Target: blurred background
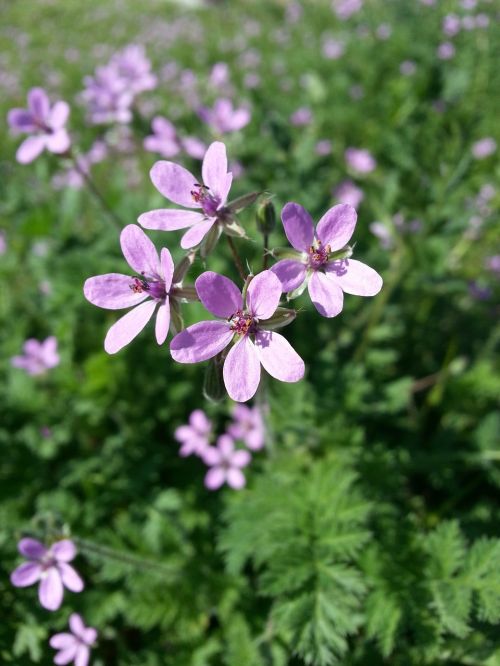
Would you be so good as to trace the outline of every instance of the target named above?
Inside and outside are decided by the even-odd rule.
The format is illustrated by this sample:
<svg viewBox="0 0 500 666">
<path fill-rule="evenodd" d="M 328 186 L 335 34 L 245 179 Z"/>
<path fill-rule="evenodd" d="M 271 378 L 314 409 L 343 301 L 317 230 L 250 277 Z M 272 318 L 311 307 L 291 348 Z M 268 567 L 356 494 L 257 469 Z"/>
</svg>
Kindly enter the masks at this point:
<svg viewBox="0 0 500 666">
<path fill-rule="evenodd" d="M 117 0 L 0 2 L 0 278 L 0 433 L 1 663 L 21 665 L 54 661 L 48 637 L 65 628 L 73 610 L 100 633 L 90 661 L 94 665 L 238 666 L 500 664 L 499 617 L 500 376 L 498 369 L 500 266 L 499 215 L 500 8 L 494 0 L 341 0 L 330 2 L 182 2 Z M 376 298 L 346 297 L 342 313 L 332 320 L 319 317 L 305 294 L 293 303 L 300 313 L 284 334 L 306 362 L 306 378 L 298 384 L 265 382 L 266 443 L 245 469 L 246 489 L 209 491 L 204 485 L 206 467 L 197 456 L 182 457 L 174 434 L 196 408 L 206 411 L 216 437 L 229 426 L 234 405 L 228 398 L 214 404 L 203 397 L 204 365 L 175 365 L 166 345 L 157 346 L 151 325 L 117 355 L 105 354 L 102 340 L 119 313 L 94 307 L 82 296 L 85 279 L 105 272 L 128 272 L 119 244 L 119 229 L 146 211 L 167 205 L 150 181 L 149 170 L 157 159 L 172 159 L 199 175 L 204 150 L 215 139 L 225 141 L 234 178 L 231 198 L 253 191 L 271 192 L 278 216 L 269 246 L 287 246 L 279 214 L 286 201 L 302 203 L 316 220 L 336 203 L 351 203 L 358 212 L 354 252 L 384 277 L 384 287 Z M 8 576 L 21 561 L 15 545 L 26 534 L 47 542 L 69 535 L 80 551 L 74 563 L 87 585 L 81 594 L 66 593 L 62 609 L 52 614 L 39 606 L 35 587 L 13 588 Z M 33 86 L 45 88 L 51 103 L 64 99 L 70 106 L 71 157 L 45 151 L 27 164 L 15 160 L 24 137 L 7 126 L 8 110 L 26 107 L 26 95 Z M 260 271 L 262 242 L 252 205 L 238 216 L 250 240 L 235 240 L 241 256 Z M 239 280 L 224 242 L 208 257 L 208 268 Z M 179 261 L 181 232 L 147 232 L 158 248 L 168 247 Z M 203 308 L 195 304 L 184 307 L 187 324 L 203 319 Z M 185 281 L 189 284 L 206 268 L 198 258 Z"/>
</svg>

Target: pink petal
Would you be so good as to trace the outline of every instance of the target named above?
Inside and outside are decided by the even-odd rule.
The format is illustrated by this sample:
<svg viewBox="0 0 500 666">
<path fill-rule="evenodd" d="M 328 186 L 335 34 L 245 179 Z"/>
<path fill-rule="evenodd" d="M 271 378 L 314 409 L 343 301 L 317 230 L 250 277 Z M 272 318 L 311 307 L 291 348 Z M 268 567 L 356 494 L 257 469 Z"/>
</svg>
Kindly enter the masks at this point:
<svg viewBox="0 0 500 666">
<path fill-rule="evenodd" d="M 311 300 L 317 310 L 322 316 L 330 318 L 336 316 L 342 311 L 343 305 L 343 292 L 339 285 L 335 284 L 333 280 L 328 278 L 323 272 L 315 271 L 311 277 L 308 285 L 308 289 Z"/>
<path fill-rule="evenodd" d="M 270 270 L 280 279 L 282 285 L 282 289 L 285 293 L 293 291 L 299 287 L 304 281 L 306 277 L 306 268 L 304 264 L 299 261 L 291 259 L 279 260 Z"/>
<path fill-rule="evenodd" d="M 217 447 L 221 454 L 224 460 L 230 460 L 234 451 L 234 442 L 231 436 L 226 433 L 219 436 L 217 440 Z"/>
<path fill-rule="evenodd" d="M 65 562 L 71 561 L 76 555 L 76 546 L 71 540 L 67 539 L 63 539 L 55 543 L 51 546 L 50 550 L 57 560 Z"/>
<path fill-rule="evenodd" d="M 181 363 L 194 363 L 203 361 L 213 357 L 228 345 L 234 334 L 227 322 L 215 321 L 203 321 L 186 328 L 174 337 L 170 344 L 170 349 L 172 357 L 177 361 Z"/>
<path fill-rule="evenodd" d="M 183 249 L 189 249 L 198 245 L 216 222 L 216 218 L 213 217 L 192 226 L 183 236 L 180 244 Z"/>
<path fill-rule="evenodd" d="M 84 284 L 84 294 L 89 302 L 99 307 L 107 309 L 119 309 L 131 307 L 137 305 L 149 297 L 147 292 L 138 293 L 134 293 L 131 288 L 133 281 L 131 276 L 115 273 L 111 273 L 88 278 Z"/>
<path fill-rule="evenodd" d="M 276 379 L 286 382 L 296 382 L 302 379 L 305 370 L 303 361 L 283 336 L 275 332 L 263 331 L 258 331 L 255 337 L 255 346 L 260 361 L 267 372 Z"/>
<path fill-rule="evenodd" d="M 247 304 L 248 308 L 253 315 L 259 319 L 267 319 L 271 317 L 277 309 L 282 292 L 282 286 L 278 277 L 271 270 L 265 270 L 254 277 L 249 284 L 247 292 Z"/>
<path fill-rule="evenodd" d="M 165 288 L 167 292 L 171 287 L 174 270 L 174 265 L 172 257 L 169 250 L 166 248 L 162 248 L 160 255 L 160 263 L 161 269 L 160 273 L 165 283 Z"/>
<path fill-rule="evenodd" d="M 234 453 L 231 459 L 231 464 L 235 467 L 241 468 L 247 466 L 251 460 L 251 456 L 249 452 L 245 450 L 238 450 L 234 452 Z"/>
<path fill-rule="evenodd" d="M 282 219 L 286 235 L 291 245 L 298 251 L 308 251 L 314 239 L 314 234 L 313 221 L 309 214 L 301 205 L 291 202 L 286 204 L 282 211 Z"/>
<path fill-rule="evenodd" d="M 161 116 L 157 116 L 152 119 L 151 125 L 155 133 L 167 138 L 174 139 L 176 135 L 176 131 L 175 127 L 169 120 Z"/>
<path fill-rule="evenodd" d="M 330 249 L 334 251 L 342 249 L 349 241 L 355 229 L 357 218 L 356 210 L 351 206 L 347 204 L 339 204 L 329 209 L 323 216 L 318 223 L 316 231 L 316 235 L 323 245 L 330 245 Z"/>
<path fill-rule="evenodd" d="M 114 354 L 132 341 L 144 328 L 152 316 L 156 307 L 156 301 L 148 300 L 134 308 L 118 320 L 109 330 L 105 338 L 104 347 L 109 354 Z"/>
<path fill-rule="evenodd" d="M 84 630 L 83 634 L 83 638 L 84 642 L 88 645 L 92 645 L 96 641 L 98 633 L 96 629 L 89 627 Z"/>
<path fill-rule="evenodd" d="M 72 632 L 74 634 L 80 638 L 82 638 L 85 630 L 85 626 L 83 622 L 82 617 L 77 613 L 72 613 L 69 619 L 69 625 Z"/>
<path fill-rule="evenodd" d="M 51 637 L 49 643 L 52 648 L 59 650 L 65 650 L 73 646 L 77 643 L 77 640 L 73 634 L 69 633 L 58 633 Z"/>
<path fill-rule="evenodd" d="M 38 592 L 41 605 L 48 610 L 57 610 L 61 605 L 63 597 L 63 584 L 58 570 L 54 567 L 47 569 L 44 577 L 41 580 Z"/>
<path fill-rule="evenodd" d="M 48 119 L 50 108 L 49 100 L 45 90 L 39 87 L 33 87 L 28 93 L 28 107 L 38 121 L 45 121 Z"/>
<path fill-rule="evenodd" d="M 167 161 L 159 161 L 155 163 L 150 172 L 150 176 L 154 185 L 162 195 L 174 203 L 189 208 L 199 208 L 202 206 L 194 200 L 191 193 L 195 185 L 198 181 L 190 172 L 183 167 L 175 163 Z"/>
<path fill-rule="evenodd" d="M 8 111 L 7 119 L 9 127 L 16 133 L 23 132 L 32 132 L 37 130 L 33 116 L 27 109 L 15 108 Z"/>
<path fill-rule="evenodd" d="M 226 478 L 226 474 L 225 470 L 221 467 L 214 467 L 206 473 L 204 482 L 206 487 L 211 490 L 216 490 L 222 486 Z"/>
<path fill-rule="evenodd" d="M 207 417 L 205 413 L 200 409 L 195 409 L 191 414 L 189 418 L 189 422 L 193 428 L 194 428 L 200 433 L 206 433 L 210 432 L 211 428 L 211 421 Z"/>
<path fill-rule="evenodd" d="M 156 249 L 154 245 L 141 228 L 133 224 L 129 224 L 123 229 L 120 236 L 120 240 L 122 251 L 130 267 L 138 274 L 144 273 L 149 276 L 160 274 L 160 263 Z"/>
<path fill-rule="evenodd" d="M 48 124 L 52 129 L 61 129 L 66 124 L 70 111 L 70 107 L 66 102 L 62 101 L 57 101 L 54 105 L 49 113 Z"/>
<path fill-rule="evenodd" d="M 211 271 L 206 271 L 196 279 L 195 285 L 197 293 L 202 303 L 207 310 L 218 317 L 226 319 L 230 317 L 238 310 L 243 308 L 242 293 L 231 279 Z"/>
<path fill-rule="evenodd" d="M 349 259 L 342 262 L 332 262 L 326 266 L 327 275 L 328 279 L 341 287 L 343 291 L 349 294 L 361 296 L 374 296 L 381 290 L 383 283 L 382 277 L 373 269 L 360 261 Z"/>
<path fill-rule="evenodd" d="M 36 562 L 26 562 L 17 567 L 12 573 L 10 577 L 11 583 L 16 587 L 26 587 L 35 583 L 40 579 L 42 571 L 40 564 Z"/>
<path fill-rule="evenodd" d="M 65 129 L 60 129 L 51 134 L 46 135 L 46 147 L 50 152 L 58 154 L 66 152 L 70 146 L 71 142 L 69 136 L 69 135 Z"/>
<path fill-rule="evenodd" d="M 223 457 L 219 449 L 211 446 L 209 446 L 203 450 L 202 454 L 202 458 L 204 463 L 209 466 L 217 466 L 222 465 Z"/>
<path fill-rule="evenodd" d="M 240 489 L 244 487 L 246 483 L 246 479 L 240 469 L 234 468 L 229 468 L 226 473 L 227 479 L 227 484 L 234 489 Z"/>
<path fill-rule="evenodd" d="M 168 209 L 157 209 L 141 214 L 138 219 L 139 224 L 145 228 L 154 230 L 171 231 L 186 228 L 204 220 L 204 215 L 195 211 Z"/>
<path fill-rule="evenodd" d="M 60 652 L 54 657 L 54 663 L 59 666 L 63 666 L 72 662 L 75 658 L 79 645 L 80 644 L 76 643 L 75 644 Z"/>
<path fill-rule="evenodd" d="M 18 549 L 21 555 L 30 559 L 35 560 L 42 558 L 46 554 L 47 550 L 45 546 L 39 541 L 35 539 L 29 538 L 22 538 L 18 544 Z"/>
<path fill-rule="evenodd" d="M 254 346 L 248 336 L 243 336 L 232 348 L 229 352 L 224 363 L 223 370 L 223 376 L 225 385 L 230 398 L 239 402 L 244 402 L 252 398 L 257 390 L 260 380 L 260 366 L 259 359 Z"/>
<path fill-rule="evenodd" d="M 80 644 L 77 651 L 74 662 L 74 666 L 87 666 L 89 661 L 90 653 L 89 647 Z"/>
<path fill-rule="evenodd" d="M 24 164 L 28 164 L 38 157 L 44 149 L 46 144 L 46 140 L 45 136 L 30 136 L 21 143 L 16 153 L 16 158 L 19 163 Z"/>
<path fill-rule="evenodd" d="M 223 142 L 216 141 L 210 144 L 205 154 L 202 165 L 202 172 L 203 184 L 209 187 L 211 193 L 219 196 L 224 204 L 227 198 L 227 194 L 231 183 L 227 187 L 227 163 L 226 148 Z"/>
<path fill-rule="evenodd" d="M 169 329 L 170 323 L 170 308 L 169 297 L 167 296 L 164 303 L 161 304 L 158 310 L 156 318 L 155 331 L 156 339 L 158 344 L 160 345 L 164 343 L 167 337 Z"/>
<path fill-rule="evenodd" d="M 64 562 L 60 562 L 57 566 L 58 566 L 62 581 L 65 587 L 71 591 L 76 593 L 81 592 L 84 588 L 84 582 L 72 566 Z"/>
</svg>

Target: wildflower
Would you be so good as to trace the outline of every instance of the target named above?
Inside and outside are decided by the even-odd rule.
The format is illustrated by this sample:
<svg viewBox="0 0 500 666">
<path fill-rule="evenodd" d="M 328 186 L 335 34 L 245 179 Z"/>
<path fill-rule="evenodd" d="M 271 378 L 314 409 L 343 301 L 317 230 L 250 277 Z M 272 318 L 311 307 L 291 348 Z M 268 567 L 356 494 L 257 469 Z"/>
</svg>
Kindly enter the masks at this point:
<svg viewBox="0 0 500 666">
<path fill-rule="evenodd" d="M 28 109 L 15 108 L 10 110 L 8 114 L 8 124 L 15 133 L 26 133 L 31 135 L 22 142 L 17 151 L 16 160 L 22 164 L 30 163 L 39 156 L 44 149 L 56 154 L 65 153 L 70 145 L 70 139 L 65 127 L 69 114 L 69 105 L 63 101 L 58 101 L 51 107 L 47 94 L 42 88 L 34 87 L 28 93 Z"/>
<path fill-rule="evenodd" d="M 181 141 L 182 147 L 186 153 L 186 154 L 195 159 L 203 159 L 204 156 L 207 150 L 206 144 L 201 140 L 195 137 L 191 136 L 186 136 Z"/>
<path fill-rule="evenodd" d="M 377 221 L 373 221 L 369 226 L 371 233 L 379 239 L 381 247 L 386 250 L 391 249 L 394 245 L 393 231 L 383 222 Z"/>
<path fill-rule="evenodd" d="M 339 58 L 344 54 L 345 50 L 345 44 L 341 41 L 337 39 L 330 35 L 324 35 L 322 42 L 322 54 L 326 59 L 335 60 Z"/>
<path fill-rule="evenodd" d="M 238 404 L 234 406 L 232 414 L 233 418 L 233 422 L 228 429 L 228 433 L 233 439 L 243 441 L 248 448 L 252 450 L 258 450 L 263 448 L 265 439 L 265 429 L 261 411 L 258 407 L 251 408 L 242 404 Z"/>
<path fill-rule="evenodd" d="M 175 439 L 181 443 L 180 455 L 184 457 L 192 454 L 201 455 L 208 445 L 212 426 L 210 421 L 201 409 L 197 409 L 192 412 L 189 418 L 189 425 L 183 425 L 177 428 L 174 434 Z"/>
<path fill-rule="evenodd" d="M 363 0 L 333 0 L 332 7 L 337 16 L 341 20 L 346 20 L 361 10 L 363 5 Z"/>
<path fill-rule="evenodd" d="M 485 262 L 485 265 L 487 269 L 497 274 L 498 275 L 500 275 L 500 255 L 496 254 L 498 255 L 493 255 L 487 258 Z"/>
<path fill-rule="evenodd" d="M 400 65 L 399 70 L 402 75 L 407 76 L 412 76 L 416 71 L 416 65 L 414 61 L 408 60 L 404 60 Z"/>
<path fill-rule="evenodd" d="M 105 350 L 111 354 L 116 353 L 135 338 L 143 329 L 157 310 L 155 331 L 157 343 L 163 344 L 168 334 L 171 315 L 171 306 L 177 303 L 182 294 L 180 282 L 173 285 L 174 265 L 168 248 L 163 248 L 159 256 L 153 244 L 140 228 L 135 225 L 128 225 L 122 230 L 120 238 L 121 247 L 125 258 L 135 275 L 111 273 L 88 278 L 84 285 L 84 296 L 94 305 L 107 309 L 120 309 L 132 307 L 130 311 L 113 324 L 106 336 L 104 344 Z"/>
<path fill-rule="evenodd" d="M 220 320 L 199 322 L 185 329 L 172 340 L 170 348 L 173 359 L 182 363 L 194 363 L 204 361 L 214 357 L 235 341 L 225 358 L 223 369 L 224 382 L 229 395 L 234 401 L 245 402 L 254 395 L 259 385 L 261 372 L 260 365 L 273 377 L 283 382 L 298 382 L 304 375 L 304 363 L 283 336 L 269 329 L 270 319 L 277 309 L 282 291 L 279 279 L 270 271 L 266 270 L 254 277 L 248 287 L 245 302 L 238 288 L 230 279 L 210 271 L 205 272 L 197 279 L 195 284 L 198 295 L 204 306 Z"/>
<path fill-rule="evenodd" d="M 169 231 L 190 227 L 181 240 L 181 248 L 188 249 L 198 245 L 217 222 L 224 218 L 225 206 L 232 181 L 232 173 L 227 173 L 227 159 L 225 145 L 221 142 L 213 142 L 207 149 L 202 165 L 203 182 L 199 182 L 187 169 L 173 162 L 159 161 L 152 168 L 150 174 L 152 182 L 162 195 L 174 203 L 187 208 L 199 208 L 202 212 L 185 210 L 165 209 L 153 210 L 140 215 L 138 221 L 144 228 Z"/>
<path fill-rule="evenodd" d="M 0 255 L 2 255 L 6 253 L 7 249 L 7 240 L 5 232 L 0 230 Z"/>
<path fill-rule="evenodd" d="M 144 147 L 147 151 L 157 153 L 167 158 L 173 157 L 179 153 L 181 149 L 174 125 L 168 119 L 158 116 L 152 119 L 153 134 L 144 138 Z"/>
<path fill-rule="evenodd" d="M 17 567 L 11 575 L 11 582 L 16 587 L 27 587 L 40 581 L 38 592 L 41 605 L 48 610 L 57 610 L 61 605 L 63 598 L 64 587 L 74 592 L 82 592 L 84 584 L 80 577 L 72 566 L 68 564 L 76 555 L 76 549 L 72 540 L 64 539 L 52 544 L 51 548 L 46 548 L 40 541 L 30 538 L 22 538 L 18 545 L 18 551 L 29 560 Z"/>
<path fill-rule="evenodd" d="M 216 447 L 210 447 L 204 452 L 203 457 L 204 462 L 212 468 L 207 473 L 205 477 L 205 486 L 211 490 L 215 490 L 221 487 L 225 483 L 234 489 L 240 489 L 245 486 L 246 481 L 241 469 L 249 464 L 251 457 L 249 452 L 244 450 L 235 450 L 233 439 L 229 435 L 225 434 L 218 438 Z"/>
<path fill-rule="evenodd" d="M 128 123 L 132 118 L 131 108 L 134 98 L 133 92 L 127 87 L 127 83 L 119 74 L 116 68 L 108 64 L 97 68 L 93 76 L 84 77 L 84 84 L 85 88 L 81 95 L 82 99 L 87 105 L 89 121 L 93 124 L 122 123 Z"/>
<path fill-rule="evenodd" d="M 313 117 L 311 109 L 307 107 L 299 107 L 290 117 L 290 123 L 294 126 L 298 127 L 305 126 L 311 123 Z"/>
<path fill-rule="evenodd" d="M 454 57 L 455 53 L 455 49 L 454 45 L 450 42 L 444 42 L 438 46 L 437 52 L 438 58 L 442 60 L 448 60 Z"/>
<path fill-rule="evenodd" d="M 354 208 L 358 207 L 364 198 L 364 193 L 352 180 L 346 180 L 341 182 L 333 192 L 334 198 L 340 203 L 348 204 Z"/>
<path fill-rule="evenodd" d="M 275 264 L 271 270 L 279 277 L 284 292 L 302 291 L 307 286 L 312 301 L 319 313 L 326 317 L 333 317 L 339 314 L 343 307 L 343 293 L 364 296 L 375 296 L 382 288 L 382 279 L 378 273 L 363 263 L 350 258 L 353 250 L 347 245 L 354 231 L 358 215 L 352 206 L 340 204 L 328 210 L 319 221 L 315 230 L 309 213 L 297 203 L 287 203 L 282 212 L 282 220 L 287 238 L 296 251 L 293 258 L 285 258 Z"/>
<path fill-rule="evenodd" d="M 483 159 L 491 155 L 495 152 L 497 148 L 497 144 L 495 140 L 489 136 L 478 141 L 473 144 L 471 149 L 473 157 L 478 160 Z"/>
<path fill-rule="evenodd" d="M 23 348 L 24 355 L 14 356 L 11 360 L 12 366 L 25 370 L 27 374 L 34 376 L 42 374 L 59 364 L 60 358 L 57 349 L 57 341 L 54 336 L 50 336 L 43 341 L 39 341 L 35 339 L 29 339 L 24 343 Z"/>
<path fill-rule="evenodd" d="M 230 77 L 230 73 L 229 66 L 224 62 L 218 62 L 214 64 L 210 73 L 209 80 L 210 85 L 219 88 L 224 88 L 229 82 Z"/>
<path fill-rule="evenodd" d="M 351 147 L 346 150 L 344 155 L 347 165 L 356 172 L 362 174 L 371 172 L 376 168 L 377 164 L 375 159 L 369 151 L 365 149 L 360 149 Z"/>
<path fill-rule="evenodd" d="M 157 84 L 157 78 L 151 71 L 151 62 L 146 56 L 144 47 L 142 45 L 130 44 L 112 57 L 110 61 L 110 66 L 116 69 L 117 74 L 125 83 L 127 89 L 134 95 L 156 88 Z"/>
<path fill-rule="evenodd" d="M 72 633 L 58 633 L 51 637 L 50 642 L 50 646 L 60 652 L 54 657 L 54 663 L 60 665 L 66 665 L 73 661 L 75 666 L 87 666 L 90 655 L 90 649 L 96 641 L 98 635 L 95 628 L 85 626 L 80 615 L 76 613 L 72 613 L 69 619 L 69 626 Z"/>
<path fill-rule="evenodd" d="M 442 29 L 444 34 L 448 37 L 452 37 L 459 33 L 461 28 L 461 22 L 460 17 L 455 14 L 448 14 L 443 18 Z"/>
<path fill-rule="evenodd" d="M 198 112 L 201 120 L 210 126 L 216 133 L 221 134 L 238 131 L 247 125 L 251 119 L 250 111 L 244 107 L 234 108 L 232 101 L 226 98 L 220 98 L 216 100 L 213 108 L 201 107 Z"/>
</svg>

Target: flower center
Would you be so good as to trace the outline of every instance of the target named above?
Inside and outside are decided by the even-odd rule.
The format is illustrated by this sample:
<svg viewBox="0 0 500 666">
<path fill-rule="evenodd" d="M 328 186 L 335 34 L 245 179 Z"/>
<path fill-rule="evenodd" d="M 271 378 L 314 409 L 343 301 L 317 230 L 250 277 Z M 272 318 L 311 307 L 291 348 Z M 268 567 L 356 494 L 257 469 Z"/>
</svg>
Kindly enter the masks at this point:
<svg viewBox="0 0 500 666">
<path fill-rule="evenodd" d="M 248 313 L 243 312 L 242 310 L 237 310 L 232 316 L 230 320 L 231 322 L 231 330 L 237 334 L 243 336 L 251 332 L 253 325 L 254 321 L 252 316 Z"/>
<path fill-rule="evenodd" d="M 330 245 L 322 246 L 321 240 L 315 240 L 313 245 L 310 246 L 309 251 L 309 266 L 316 269 L 321 267 L 328 263 L 329 259 L 329 255 L 331 250 Z"/>
<path fill-rule="evenodd" d="M 132 276 L 132 281 L 129 286 L 133 293 L 138 294 L 146 292 L 154 299 L 160 300 L 164 299 L 167 294 L 164 281 L 159 279 L 146 279 L 142 274 L 140 277 L 136 276 Z"/>
<path fill-rule="evenodd" d="M 209 217 L 214 217 L 221 202 L 219 197 L 210 193 L 208 187 L 202 184 L 195 183 L 194 188 L 191 192 L 191 196 L 196 203 L 201 204 L 204 213 Z"/>
</svg>

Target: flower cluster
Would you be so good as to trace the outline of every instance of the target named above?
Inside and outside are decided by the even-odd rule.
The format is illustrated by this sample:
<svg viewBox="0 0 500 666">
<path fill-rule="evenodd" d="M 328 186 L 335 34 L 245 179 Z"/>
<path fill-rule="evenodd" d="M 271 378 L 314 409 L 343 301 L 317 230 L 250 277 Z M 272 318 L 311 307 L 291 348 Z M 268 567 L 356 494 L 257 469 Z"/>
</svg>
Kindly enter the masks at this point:
<svg viewBox="0 0 500 666">
<path fill-rule="evenodd" d="M 193 287 L 182 284 L 198 250 L 205 259 L 214 248 L 221 234 L 236 236 L 245 234 L 234 218 L 236 211 L 254 200 L 252 194 L 242 198 L 246 203 L 227 203 L 233 176 L 228 170 L 226 148 L 222 142 L 214 142 L 208 148 L 203 160 L 200 180 L 179 164 L 167 161 L 158 161 L 151 170 L 152 182 L 162 195 L 181 208 L 156 209 L 140 215 L 138 221 L 143 228 L 165 231 L 186 229 L 180 246 L 189 252 L 176 268 L 168 248 L 163 248 L 159 256 L 152 243 L 137 225 L 129 225 L 121 233 L 122 251 L 134 275 L 114 273 L 89 278 L 84 285 L 84 295 L 92 304 L 109 309 L 133 308 L 111 327 L 105 339 L 105 348 L 110 354 L 119 351 L 141 332 L 156 311 L 156 337 L 158 344 L 164 344 L 170 327 L 174 335 L 170 345 L 171 357 L 179 363 L 195 363 L 216 358 L 229 396 L 238 403 L 248 401 L 255 395 L 261 379 L 261 367 L 274 378 L 284 382 L 297 382 L 304 376 L 304 362 L 287 341 L 277 330 L 294 320 L 296 312 L 279 305 L 283 294 L 287 294 L 287 301 L 297 297 L 307 288 L 313 304 L 321 316 L 334 317 L 342 311 L 344 293 L 366 296 L 374 296 L 382 288 L 382 279 L 374 270 L 352 257 L 353 251 L 348 244 L 354 231 L 357 218 L 355 209 L 347 204 L 336 205 L 324 214 L 315 229 L 309 213 L 299 204 L 290 202 L 282 210 L 282 220 L 286 236 L 293 248 L 276 248 L 269 253 L 280 261 L 256 275 L 244 276 L 241 260 L 235 258 L 243 283 L 242 289 L 227 277 L 208 270 L 197 278 Z M 199 300 L 214 319 L 204 320 L 183 329 L 180 305 L 191 300 Z M 199 442 L 187 443 L 184 451 L 198 451 Z M 225 440 L 221 450 L 220 455 L 230 455 L 229 443 Z"/>
<path fill-rule="evenodd" d="M 261 411 L 256 407 L 251 408 L 245 405 L 238 404 L 233 407 L 232 421 L 224 433 L 217 437 L 215 445 L 211 445 L 212 435 L 212 423 L 200 408 L 192 412 L 189 418 L 189 424 L 183 425 L 177 428 L 174 435 L 181 445 L 179 452 L 181 456 L 196 455 L 210 468 L 205 477 L 205 486 L 212 491 L 221 487 L 225 483 L 233 489 L 241 489 L 247 483 L 242 471 L 251 461 L 251 451 L 257 451 L 263 448 L 265 443 L 265 429 Z M 246 448 L 236 448 L 236 442 L 240 443 Z"/>
</svg>

